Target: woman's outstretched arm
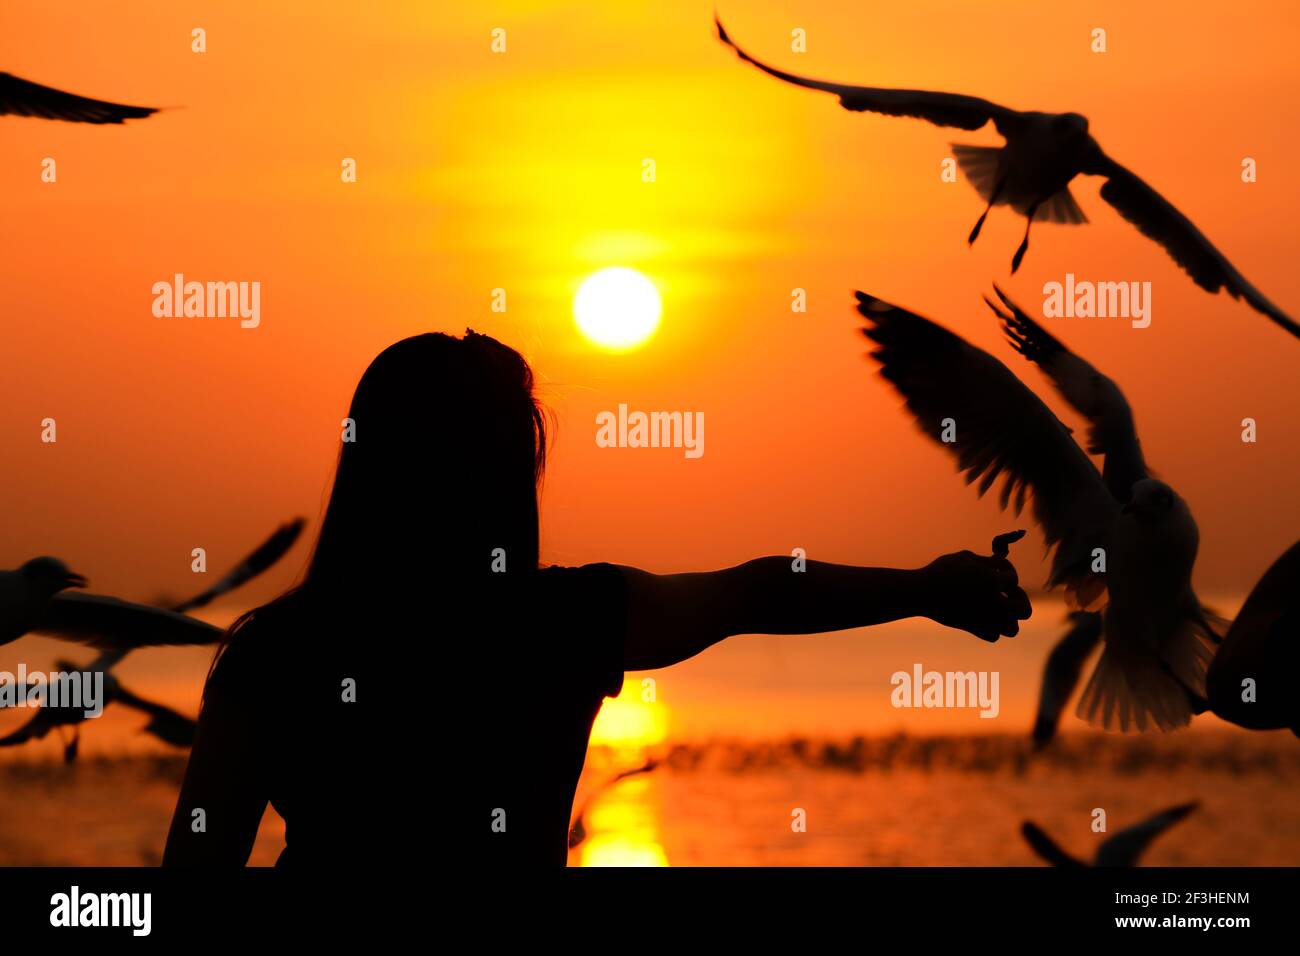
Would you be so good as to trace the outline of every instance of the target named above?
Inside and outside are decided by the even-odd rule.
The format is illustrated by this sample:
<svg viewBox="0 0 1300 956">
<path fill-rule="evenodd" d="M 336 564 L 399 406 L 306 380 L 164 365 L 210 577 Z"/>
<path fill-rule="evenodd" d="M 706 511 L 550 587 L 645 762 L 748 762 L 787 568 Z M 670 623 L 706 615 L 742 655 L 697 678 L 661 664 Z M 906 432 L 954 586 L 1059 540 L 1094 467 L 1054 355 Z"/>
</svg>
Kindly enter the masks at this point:
<svg viewBox="0 0 1300 956">
<path fill-rule="evenodd" d="M 162 866 L 244 866 L 249 858 L 268 800 L 256 753 L 256 728 L 246 707 L 223 695 L 213 693 L 205 700 L 163 857 Z"/>
<path fill-rule="evenodd" d="M 926 617 L 989 641 L 1018 633 L 1018 621 L 1030 617 L 1030 605 L 1011 563 L 1004 557 L 988 557 L 965 551 L 946 555 L 917 570 L 857 567 L 809 561 L 797 572 L 790 557 L 766 557 L 716 572 L 658 575 L 632 568 L 622 568 L 628 588 L 628 622 L 624 656 L 626 670 L 652 669 L 677 663 L 728 637 L 740 634 L 808 634 L 862 627 L 910 617 Z"/>
</svg>

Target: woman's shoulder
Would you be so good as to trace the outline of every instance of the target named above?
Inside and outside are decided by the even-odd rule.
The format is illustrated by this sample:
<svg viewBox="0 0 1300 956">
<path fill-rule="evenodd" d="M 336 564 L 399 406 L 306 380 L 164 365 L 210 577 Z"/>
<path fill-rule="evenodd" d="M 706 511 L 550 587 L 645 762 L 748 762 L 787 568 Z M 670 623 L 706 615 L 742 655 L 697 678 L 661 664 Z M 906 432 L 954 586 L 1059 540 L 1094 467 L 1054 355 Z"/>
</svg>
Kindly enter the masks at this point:
<svg viewBox="0 0 1300 956">
<path fill-rule="evenodd" d="M 618 566 L 607 563 L 594 563 L 577 566 L 550 565 L 540 568 L 537 575 L 538 585 L 545 594 L 568 598 L 577 594 L 586 593 L 616 601 L 626 601 L 626 583 L 621 570 Z"/>
<path fill-rule="evenodd" d="M 621 568 L 614 564 L 602 562 L 579 565 L 543 565 L 538 570 L 539 577 L 545 580 L 595 581 L 616 578 L 621 579 Z"/>
<path fill-rule="evenodd" d="M 257 679 L 276 667 L 287 655 L 292 634 L 300 629 L 299 617 L 288 602 L 280 600 L 254 610 L 237 619 L 225 637 L 209 678 L 206 692 L 244 692 Z"/>
<path fill-rule="evenodd" d="M 605 562 L 573 567 L 551 566 L 541 568 L 536 576 L 537 589 L 535 609 L 541 612 L 544 618 L 562 625 L 564 629 L 622 633 L 625 625 L 628 602 L 627 583 L 620 567 Z"/>
<path fill-rule="evenodd" d="M 553 566 L 540 569 L 536 579 L 543 590 L 539 600 L 542 620 L 541 629 L 549 640 L 542 643 L 549 648 L 562 647 L 567 653 L 561 658 L 568 679 L 578 678 L 604 696 L 617 696 L 623 683 L 624 644 L 627 616 L 627 585 L 620 568 L 607 562 L 573 567 Z"/>
</svg>

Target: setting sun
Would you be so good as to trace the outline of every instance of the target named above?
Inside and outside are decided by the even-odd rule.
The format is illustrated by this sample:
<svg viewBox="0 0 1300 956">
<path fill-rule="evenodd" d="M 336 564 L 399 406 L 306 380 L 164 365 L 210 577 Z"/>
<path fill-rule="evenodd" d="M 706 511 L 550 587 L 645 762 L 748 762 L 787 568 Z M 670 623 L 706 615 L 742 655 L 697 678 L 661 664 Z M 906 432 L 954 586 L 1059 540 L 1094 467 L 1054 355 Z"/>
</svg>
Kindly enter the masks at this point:
<svg viewBox="0 0 1300 956">
<path fill-rule="evenodd" d="M 587 338 L 603 348 L 616 351 L 634 348 L 645 342 L 658 327 L 661 311 L 661 300 L 655 285 L 642 273 L 626 267 L 610 267 L 597 272 L 583 281 L 574 299 L 573 309 L 577 324 Z"/>
</svg>

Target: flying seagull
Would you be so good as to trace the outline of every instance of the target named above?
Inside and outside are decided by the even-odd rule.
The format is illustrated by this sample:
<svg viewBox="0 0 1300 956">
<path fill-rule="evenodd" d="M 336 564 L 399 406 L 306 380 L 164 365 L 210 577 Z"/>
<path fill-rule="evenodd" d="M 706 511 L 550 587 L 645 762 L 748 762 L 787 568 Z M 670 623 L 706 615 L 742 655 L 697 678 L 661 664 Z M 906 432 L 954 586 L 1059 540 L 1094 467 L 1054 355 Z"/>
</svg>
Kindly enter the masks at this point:
<svg viewBox="0 0 1300 956">
<path fill-rule="evenodd" d="M 935 125 L 975 131 L 992 121 L 1006 146 L 992 147 L 952 144 L 958 164 L 987 205 L 967 239 L 974 243 L 990 210 L 996 205 L 1009 205 L 1027 219 L 1024 237 L 1012 260 L 1012 273 L 1018 269 L 1028 248 L 1030 226 L 1035 219 L 1068 224 L 1088 222 L 1068 188 L 1079 174 L 1105 177 L 1100 196 L 1148 237 L 1159 243 L 1202 289 L 1214 293 L 1225 288 L 1235 298 L 1240 298 L 1299 338 L 1300 326 L 1249 283 L 1187 217 L 1135 174 L 1105 154 L 1090 133 L 1086 117 L 1076 113 L 1048 113 L 1010 109 L 981 98 L 952 93 L 866 87 L 827 82 L 788 73 L 757 60 L 736 45 L 715 16 L 719 37 L 743 60 L 784 82 L 832 94 L 850 111 L 923 119 Z"/>
<path fill-rule="evenodd" d="M 306 522 L 300 517 L 283 525 L 211 587 L 169 609 L 134 603 L 103 595 L 56 593 L 64 588 L 85 585 L 85 579 L 68 571 L 64 563 L 52 558 L 35 559 L 16 572 L 0 572 L 0 644 L 8 643 L 30 630 L 103 649 L 128 650 L 135 647 L 211 644 L 219 640 L 224 630 L 186 614 L 253 579 L 277 562 L 297 540 Z"/>
<path fill-rule="evenodd" d="M 1207 693 L 1211 710 L 1218 716 L 1240 726 L 1252 729 L 1289 728 L 1300 737 L 1300 697 L 1293 687 L 1300 661 L 1300 541 L 1278 558 L 1257 583 L 1228 630 L 1207 674 Z M 1253 693 L 1247 696 L 1245 680 L 1253 680 Z"/>
<path fill-rule="evenodd" d="M 1055 736 L 1061 714 L 1078 684 L 1087 661 L 1101 640 L 1103 628 L 1103 619 L 1101 613 L 1090 611 L 1072 611 L 1069 616 L 1072 626 L 1053 648 L 1048 657 L 1044 668 L 1037 714 L 1032 734 L 1035 751 L 1044 748 Z"/>
<path fill-rule="evenodd" d="M 0 738 L 0 747 L 16 746 L 46 737 L 51 731 L 57 730 L 64 741 L 64 760 L 70 764 L 76 759 L 79 745 L 78 725 L 88 719 L 82 707 L 53 707 L 43 704 L 28 721 L 10 733 Z M 123 652 L 109 652 L 102 655 L 84 669 L 62 660 L 56 663 L 56 669 L 65 673 L 103 671 L 103 698 L 100 702 L 102 708 L 114 699 L 118 688 L 117 680 L 108 670 L 123 656 Z M 72 731 L 72 737 L 70 741 L 63 737 L 65 728 Z"/>
<path fill-rule="evenodd" d="M 186 747 L 192 745 L 196 722 L 167 707 L 143 699 L 124 688 L 111 670 L 125 655 L 126 651 L 108 651 L 84 667 L 62 660 L 56 663 L 56 668 L 62 673 L 99 672 L 103 674 L 103 707 L 115 702 L 145 712 L 151 719 L 142 730 L 173 746 Z M 65 762 L 72 763 L 76 758 L 79 747 L 79 726 L 88 720 L 82 707 L 41 707 L 25 724 L 0 739 L 0 747 L 14 746 L 43 738 L 56 729 L 61 737 L 66 729 L 73 733 L 71 741 L 64 740 Z"/>
<path fill-rule="evenodd" d="M 49 603 L 58 592 L 73 587 L 84 587 L 87 583 L 86 577 L 71 571 L 62 560 L 48 556 L 31 559 L 16 570 L 0 572 L 0 646 L 12 642 L 31 629 L 42 617 Z"/>
<path fill-rule="evenodd" d="M 1048 588 L 1063 585 L 1072 601 L 1085 610 L 1105 603 L 1103 626 L 1105 650 L 1081 698 L 1076 714 L 1092 724 L 1117 730 L 1176 729 L 1205 708 L 1205 676 L 1217 637 L 1190 584 L 1199 531 L 1187 505 L 1168 484 L 1139 472 L 1125 497 L 1112 492 L 1098 469 L 1056 415 L 1000 361 L 929 320 L 858 291 L 858 310 L 870 323 L 862 332 L 877 345 L 871 354 L 925 432 L 938 440 L 945 428 L 955 428 L 956 441 L 941 443 L 956 455 L 967 484 L 978 479 L 981 496 L 1006 472 L 1000 496 L 1003 509 L 1014 495 L 1017 514 L 1032 490 L 1034 516 L 1054 552 Z M 1041 329 L 998 290 L 1011 314 L 1001 313 L 1009 338 L 1028 354 L 1051 354 Z M 1132 460 L 1134 450 L 1117 447 L 1113 454 Z M 1131 419 L 1121 392 L 1113 390 Z"/>
<path fill-rule="evenodd" d="M 1166 809 L 1142 822 L 1118 832 L 1104 840 L 1098 848 L 1093 863 L 1089 864 L 1066 852 L 1038 826 L 1030 821 L 1025 821 L 1021 828 L 1022 835 L 1036 853 L 1052 866 L 1073 868 L 1090 866 L 1103 867 L 1133 867 L 1147 847 L 1159 836 L 1198 807 L 1197 801 Z"/>
<path fill-rule="evenodd" d="M 80 96 L 28 81 L 0 71 L 0 115 L 24 116 L 101 125 L 106 124 L 122 124 L 125 120 L 146 118 L 158 111 L 157 108 L 124 105 Z"/>
</svg>

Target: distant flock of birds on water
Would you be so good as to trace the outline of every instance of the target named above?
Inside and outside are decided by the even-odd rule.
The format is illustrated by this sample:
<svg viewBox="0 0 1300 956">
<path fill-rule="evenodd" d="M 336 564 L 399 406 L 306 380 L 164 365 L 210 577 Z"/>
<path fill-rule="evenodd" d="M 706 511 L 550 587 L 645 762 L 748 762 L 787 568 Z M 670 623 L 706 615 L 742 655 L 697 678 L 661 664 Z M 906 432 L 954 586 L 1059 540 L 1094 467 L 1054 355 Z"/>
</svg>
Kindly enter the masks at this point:
<svg viewBox="0 0 1300 956">
<path fill-rule="evenodd" d="M 956 454 L 966 481 L 983 494 L 1005 473 L 1000 504 L 1020 512 L 1032 491 L 1033 513 L 1054 553 L 1049 588 L 1061 584 L 1074 605 L 1067 631 L 1047 656 L 1032 739 L 1036 750 L 1047 747 L 1095 649 L 1105 647 L 1080 699 L 1077 714 L 1094 725 L 1120 730 L 1176 729 L 1207 710 L 1243 728 L 1300 730 L 1300 700 L 1286 683 L 1300 663 L 1300 543 L 1291 548 L 1263 576 L 1230 626 L 1200 603 L 1190 585 L 1198 534 L 1189 507 L 1170 485 L 1152 476 L 1143 456 L 1132 411 L 1118 385 L 1051 335 L 995 286 L 997 301 L 985 297 L 1014 350 L 1045 373 L 1063 399 L 1090 423 L 1086 451 L 1044 402 L 1001 362 L 928 319 L 860 291 L 857 300 L 881 375 L 896 389 L 924 432 L 937 437 L 942 419 L 960 410 L 963 441 L 943 446 Z M 1101 150 L 1082 115 L 1018 111 L 962 94 L 853 86 L 800 77 L 763 63 L 740 48 L 716 18 L 718 37 L 748 63 L 786 83 L 835 95 L 846 110 L 922 119 L 939 126 L 975 131 L 991 121 L 1006 143 L 1001 148 L 952 144 L 958 165 L 987 205 L 967 237 L 974 244 L 992 207 L 1007 204 L 1027 220 L 1024 237 L 1011 262 L 1013 274 L 1024 261 L 1032 222 L 1087 223 L 1068 186 L 1079 174 L 1105 177 L 1101 197 L 1167 252 L 1207 292 L 1227 291 L 1299 338 L 1300 326 L 1259 292 L 1175 206 Z M 56 558 L 42 557 L 0 575 L 0 646 L 35 631 L 98 648 L 101 655 L 83 669 L 61 660 L 59 669 L 103 672 L 107 699 L 148 714 L 146 732 L 177 748 L 191 745 L 195 721 L 128 691 L 111 671 L 132 649 L 216 643 L 223 632 L 188 613 L 239 587 L 273 565 L 298 540 L 304 521 L 285 524 L 216 585 L 171 609 L 134 604 L 101 595 L 67 593 L 88 583 Z M 91 99 L 0 73 L 0 114 L 96 124 L 116 124 L 153 115 L 158 110 Z M 1092 866 L 1132 866 L 1151 840 L 1196 809 L 1192 803 L 1172 807 L 1103 841 Z M 83 715 L 72 709 L 41 708 L 26 724 L 0 740 L 0 748 L 65 733 L 65 760 L 75 760 Z M 1084 866 L 1030 821 L 1021 832 L 1036 854 L 1055 866 Z M 658 760 L 613 776 L 595 791 L 573 821 L 571 848 L 586 838 L 585 811 L 595 797 L 620 780 L 656 769 Z M 1111 557 L 1105 575 L 1090 570 L 1095 547 Z M 1243 699 L 1245 680 L 1256 682 L 1257 699 Z M 1104 456 L 1100 472 L 1088 456 Z"/>
</svg>

